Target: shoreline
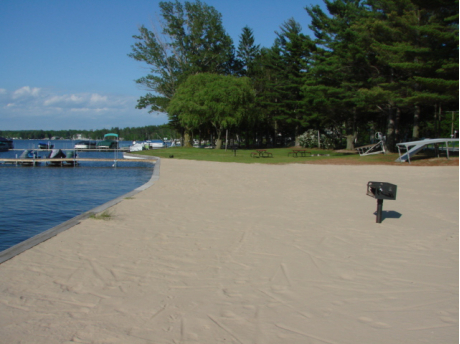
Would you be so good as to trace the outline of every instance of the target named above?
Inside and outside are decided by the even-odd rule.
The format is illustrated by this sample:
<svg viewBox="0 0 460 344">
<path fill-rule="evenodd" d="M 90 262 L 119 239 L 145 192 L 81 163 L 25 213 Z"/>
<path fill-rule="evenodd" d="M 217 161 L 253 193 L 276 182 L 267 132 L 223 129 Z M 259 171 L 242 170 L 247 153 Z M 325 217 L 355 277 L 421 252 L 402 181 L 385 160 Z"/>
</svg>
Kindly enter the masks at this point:
<svg viewBox="0 0 460 344">
<path fill-rule="evenodd" d="M 150 160 L 156 160 L 152 175 L 148 182 L 127 193 L 105 203 L 78 215 L 62 223 L 36 235 L 13 246 L 0 252 L 0 265 L 4 262 L 39 244 L 80 223 L 80 221 L 84 220 L 95 214 L 102 212 L 107 209 L 120 202 L 127 197 L 131 197 L 153 185 L 159 178 L 160 162 L 160 158 L 151 156 L 144 158 Z"/>
<path fill-rule="evenodd" d="M 353 166 L 292 164 L 288 165 L 240 164 L 163 159 L 161 178 L 133 198 L 112 206 L 114 216 L 108 221 L 85 220 L 0 265 L 0 320 L 3 340 L 53 344 L 69 342 L 156 343 L 317 343 L 450 343 L 458 341 L 458 237 L 459 216 L 458 168 L 431 167 Z M 366 185 L 371 179 L 398 184 L 397 200 L 384 202 L 382 224 L 375 223 L 376 200 L 366 196 Z"/>
</svg>

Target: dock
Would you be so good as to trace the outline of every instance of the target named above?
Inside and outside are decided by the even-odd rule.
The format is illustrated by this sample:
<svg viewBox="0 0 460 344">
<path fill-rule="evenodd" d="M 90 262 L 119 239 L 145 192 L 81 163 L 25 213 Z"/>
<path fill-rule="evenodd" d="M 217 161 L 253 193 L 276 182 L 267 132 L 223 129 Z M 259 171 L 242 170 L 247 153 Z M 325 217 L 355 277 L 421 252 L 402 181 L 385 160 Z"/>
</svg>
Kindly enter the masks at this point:
<svg viewBox="0 0 460 344">
<path fill-rule="evenodd" d="M 89 152 L 129 152 L 129 147 L 123 147 L 118 149 L 98 148 L 87 149 L 73 148 L 59 148 L 64 151 L 68 151 Z M 43 148 L 45 149 L 37 148 L 19 148 L 21 149 L 15 148 L 10 148 L 9 151 L 23 151 L 26 149 L 30 149 L 38 152 L 42 152 L 51 151 L 52 149 Z"/>
<path fill-rule="evenodd" d="M 54 166 L 74 165 L 78 165 L 79 163 L 84 161 L 89 162 L 112 162 L 116 163 L 121 162 L 138 162 L 155 163 L 157 159 L 130 159 L 120 158 L 116 159 L 100 158 L 77 158 L 73 159 L 63 158 L 52 158 L 54 159 L 46 158 L 32 159 L 8 158 L 0 159 L 0 163 L 7 164 L 13 164 L 20 165 L 24 164 L 29 165 L 37 165 L 41 163 L 53 163 Z"/>
</svg>

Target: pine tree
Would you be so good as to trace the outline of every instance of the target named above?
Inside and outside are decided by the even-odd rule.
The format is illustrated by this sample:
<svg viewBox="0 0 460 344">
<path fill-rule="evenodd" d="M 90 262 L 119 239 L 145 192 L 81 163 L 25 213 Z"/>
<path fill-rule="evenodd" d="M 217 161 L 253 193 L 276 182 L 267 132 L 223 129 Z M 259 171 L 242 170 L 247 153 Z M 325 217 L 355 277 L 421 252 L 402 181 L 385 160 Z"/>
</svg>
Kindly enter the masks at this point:
<svg viewBox="0 0 460 344">
<path fill-rule="evenodd" d="M 458 109 L 458 3 L 438 0 L 428 2 L 416 0 L 380 0 L 372 2 L 373 10 L 379 14 L 376 20 L 368 25 L 373 33 L 375 50 L 385 76 L 385 81 L 378 84 L 383 92 L 389 92 L 395 102 L 404 112 L 413 116 L 412 129 L 412 139 L 420 138 L 420 122 L 427 119 L 427 112 L 433 112 L 429 109 L 452 108 Z"/>
<path fill-rule="evenodd" d="M 280 89 L 281 100 L 278 115 L 274 117 L 276 121 L 283 124 L 287 132 L 291 132 L 296 139 L 300 134 L 301 128 L 304 128 L 307 123 L 305 119 L 304 97 L 302 92 L 302 88 L 304 83 L 304 75 L 308 72 L 310 60 L 311 52 L 314 46 L 309 37 L 302 33 L 302 27 L 295 20 L 291 18 L 284 23 L 280 28 L 280 32 L 276 32 L 280 43 L 280 49 L 282 60 L 282 83 Z"/>
<path fill-rule="evenodd" d="M 367 111 L 358 90 L 370 87 L 370 81 L 376 72 L 373 67 L 374 57 L 370 48 L 369 39 L 365 31 L 359 29 L 363 20 L 372 15 L 360 0 L 336 0 L 334 1 L 325 1 L 330 15 L 325 14 L 319 6 L 313 6 L 306 9 L 312 19 L 310 27 L 316 37 L 315 41 L 317 49 L 313 57 L 313 67 L 305 79 L 304 93 L 311 119 L 317 119 L 325 126 L 338 128 L 345 127 L 345 133 L 347 140 L 347 149 L 353 149 L 358 131 L 358 126 L 367 122 Z"/>
<path fill-rule="evenodd" d="M 260 55 L 260 45 L 255 45 L 255 39 L 253 35 L 253 30 L 246 26 L 245 26 L 242 31 L 236 55 L 237 57 L 239 68 L 239 74 L 250 77 L 254 77 L 255 71 L 255 62 Z"/>
</svg>

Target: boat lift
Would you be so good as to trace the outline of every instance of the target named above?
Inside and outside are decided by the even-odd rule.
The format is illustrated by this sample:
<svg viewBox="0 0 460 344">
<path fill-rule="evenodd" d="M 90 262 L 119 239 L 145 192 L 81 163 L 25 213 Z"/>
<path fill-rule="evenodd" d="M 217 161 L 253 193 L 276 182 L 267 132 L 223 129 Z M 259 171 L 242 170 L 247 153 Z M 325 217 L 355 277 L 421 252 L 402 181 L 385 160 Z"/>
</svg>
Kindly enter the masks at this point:
<svg viewBox="0 0 460 344">
<path fill-rule="evenodd" d="M 374 144 L 363 146 L 355 148 L 358 152 L 360 156 L 365 156 L 377 154 L 385 154 L 385 138 L 380 132 L 376 132 L 375 137 L 380 141 Z"/>
<path fill-rule="evenodd" d="M 449 150 L 455 148 L 453 147 L 449 148 L 449 142 L 459 142 L 459 139 L 439 138 L 437 139 L 426 139 L 418 141 L 407 142 L 403 143 L 397 143 L 396 145 L 398 149 L 399 154 L 399 158 L 394 161 L 399 162 L 403 162 L 408 161 L 410 164 L 410 158 L 420 151 L 425 148 L 429 145 L 438 145 L 442 143 L 446 144 L 447 159 L 449 159 Z M 401 155 L 401 149 L 405 149 L 405 153 Z"/>
<path fill-rule="evenodd" d="M 118 134 L 113 133 L 109 133 L 104 135 L 104 139 L 108 138 L 109 137 L 115 137 L 116 139 L 117 145 L 116 143 L 116 148 L 114 152 L 114 162 L 113 167 L 116 167 L 117 165 L 118 156 L 119 144 L 119 139 Z"/>
</svg>

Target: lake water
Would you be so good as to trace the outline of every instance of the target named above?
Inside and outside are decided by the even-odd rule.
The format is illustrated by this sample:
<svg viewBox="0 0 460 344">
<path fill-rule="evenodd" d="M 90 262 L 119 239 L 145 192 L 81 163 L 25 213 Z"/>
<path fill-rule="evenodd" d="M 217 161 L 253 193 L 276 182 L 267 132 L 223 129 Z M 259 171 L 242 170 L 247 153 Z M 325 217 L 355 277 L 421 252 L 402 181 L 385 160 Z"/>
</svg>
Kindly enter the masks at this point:
<svg viewBox="0 0 460 344">
<path fill-rule="evenodd" d="M 133 161 L 118 163 L 116 167 L 112 167 L 113 162 L 82 162 L 76 167 L 53 167 L 47 166 L 43 163 L 39 166 L 18 166 L 10 164 L 0 164 L 0 252 L 33 236 L 49 229 L 80 214 L 129 192 L 149 181 L 153 172 L 153 164 Z M 77 152 L 80 158 L 115 158 L 116 152 Z M 30 149 L 37 148 L 39 140 L 14 140 L 15 149 Z M 66 149 L 72 149 L 76 141 L 51 141 L 55 148 Z M 22 151 L 11 151 L 5 152 L 0 152 L 0 158 L 13 158 L 20 155 Z M 120 145 L 129 145 L 129 142 L 121 142 Z M 41 151 L 39 155 L 44 156 L 47 152 Z M 122 159 L 122 153 L 118 152 L 118 157 Z"/>
</svg>

